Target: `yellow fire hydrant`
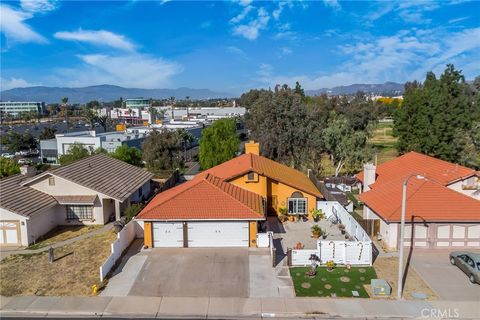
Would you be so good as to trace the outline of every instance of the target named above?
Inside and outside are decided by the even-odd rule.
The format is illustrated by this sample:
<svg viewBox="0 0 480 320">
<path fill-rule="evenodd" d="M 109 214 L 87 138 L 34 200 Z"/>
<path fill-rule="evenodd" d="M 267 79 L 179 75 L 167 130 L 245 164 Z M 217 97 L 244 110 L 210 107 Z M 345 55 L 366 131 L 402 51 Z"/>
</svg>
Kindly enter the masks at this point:
<svg viewBox="0 0 480 320">
<path fill-rule="evenodd" d="M 92 295 L 97 295 L 98 291 L 98 288 L 96 284 L 95 283 L 92 287 Z"/>
</svg>

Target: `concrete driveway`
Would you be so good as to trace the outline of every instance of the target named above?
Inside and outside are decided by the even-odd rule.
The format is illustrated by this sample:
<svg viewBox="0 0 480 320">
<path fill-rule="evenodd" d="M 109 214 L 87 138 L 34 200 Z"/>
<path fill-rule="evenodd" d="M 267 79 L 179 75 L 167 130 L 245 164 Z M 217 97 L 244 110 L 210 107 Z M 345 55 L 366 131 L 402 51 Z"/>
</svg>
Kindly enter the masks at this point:
<svg viewBox="0 0 480 320">
<path fill-rule="evenodd" d="M 129 292 L 129 295 L 146 296 L 200 297 L 249 297 L 249 248 L 162 248 L 160 249 L 152 249 L 148 257 Z"/>
<path fill-rule="evenodd" d="M 414 249 L 412 256 L 412 265 L 417 272 L 436 294 L 443 300 L 468 301 L 480 301 L 480 285 L 470 283 L 466 275 L 457 267 L 450 264 L 449 259 L 449 253 L 455 250 L 424 250 Z M 465 250 L 467 251 L 480 252 L 479 250 Z"/>
</svg>

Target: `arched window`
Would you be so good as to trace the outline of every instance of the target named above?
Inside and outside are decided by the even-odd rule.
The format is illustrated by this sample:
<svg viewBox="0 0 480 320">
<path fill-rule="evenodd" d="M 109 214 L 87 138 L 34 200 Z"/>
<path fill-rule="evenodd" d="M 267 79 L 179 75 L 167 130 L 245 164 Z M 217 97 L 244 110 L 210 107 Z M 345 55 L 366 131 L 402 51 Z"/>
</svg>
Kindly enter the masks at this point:
<svg viewBox="0 0 480 320">
<path fill-rule="evenodd" d="M 291 195 L 288 199 L 288 214 L 297 215 L 303 215 L 307 213 L 307 200 L 301 192 L 296 191 L 291 194 Z"/>
</svg>

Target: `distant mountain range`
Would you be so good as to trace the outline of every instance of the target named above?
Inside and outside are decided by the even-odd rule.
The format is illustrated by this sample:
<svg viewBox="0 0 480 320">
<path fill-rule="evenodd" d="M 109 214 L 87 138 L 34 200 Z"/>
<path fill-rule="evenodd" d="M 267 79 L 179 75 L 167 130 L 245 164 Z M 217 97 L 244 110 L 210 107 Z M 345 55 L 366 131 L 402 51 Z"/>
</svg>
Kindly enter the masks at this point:
<svg viewBox="0 0 480 320">
<path fill-rule="evenodd" d="M 369 94 L 392 96 L 402 95 L 404 91 L 404 85 L 402 84 L 391 82 L 386 82 L 382 84 L 355 84 L 344 86 L 339 86 L 331 88 L 330 89 L 326 88 L 315 90 L 306 90 L 305 93 L 310 96 L 319 95 L 325 93 L 329 95 L 350 95 L 354 94 L 359 91 Z"/>
<path fill-rule="evenodd" d="M 207 89 L 194 89 L 185 87 L 174 89 L 151 89 L 127 88 L 111 85 L 99 85 L 93 86 L 75 88 L 63 87 L 55 87 L 37 86 L 33 87 L 17 88 L 1 91 L 0 96 L 0 101 L 39 101 L 49 103 L 58 103 L 64 97 L 68 97 L 70 103 L 85 103 L 93 100 L 97 100 L 103 102 L 109 102 L 117 100 L 121 97 L 125 99 L 141 97 L 145 98 L 162 99 L 173 97 L 177 99 L 183 99 L 187 96 L 194 100 L 217 98 L 233 98 L 237 96 L 229 93 L 218 92 Z M 315 90 L 306 90 L 306 94 L 312 96 L 324 93 L 331 95 L 349 95 L 362 91 L 368 94 L 394 96 L 403 94 L 404 88 L 403 84 L 391 82 L 387 82 L 382 84 L 355 84 Z"/>
<path fill-rule="evenodd" d="M 98 85 L 92 86 L 75 88 L 63 87 L 55 87 L 37 86 L 33 87 L 17 88 L 1 91 L 0 96 L 0 101 L 39 101 L 49 103 L 59 103 L 63 97 L 68 97 L 70 103 L 85 103 L 94 100 L 105 102 L 117 100 L 121 97 L 124 99 L 141 97 L 146 98 L 161 99 L 173 97 L 179 99 L 183 99 L 187 96 L 194 100 L 200 99 L 221 98 L 231 98 L 236 96 L 229 93 L 216 92 L 208 89 L 194 89 L 185 87 L 174 89 L 149 89 L 127 88 L 111 85 Z"/>
</svg>

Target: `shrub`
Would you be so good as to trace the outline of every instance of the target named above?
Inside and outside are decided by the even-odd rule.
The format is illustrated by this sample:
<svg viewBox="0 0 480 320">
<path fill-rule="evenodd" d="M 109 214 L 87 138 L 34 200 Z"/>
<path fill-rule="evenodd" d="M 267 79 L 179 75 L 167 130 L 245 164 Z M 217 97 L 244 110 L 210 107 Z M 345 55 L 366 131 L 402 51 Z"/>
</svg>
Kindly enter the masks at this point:
<svg viewBox="0 0 480 320">
<path fill-rule="evenodd" d="M 143 209 L 143 205 L 141 204 L 133 204 L 125 210 L 125 216 L 126 220 L 125 223 L 127 223 L 131 220 Z"/>
</svg>

